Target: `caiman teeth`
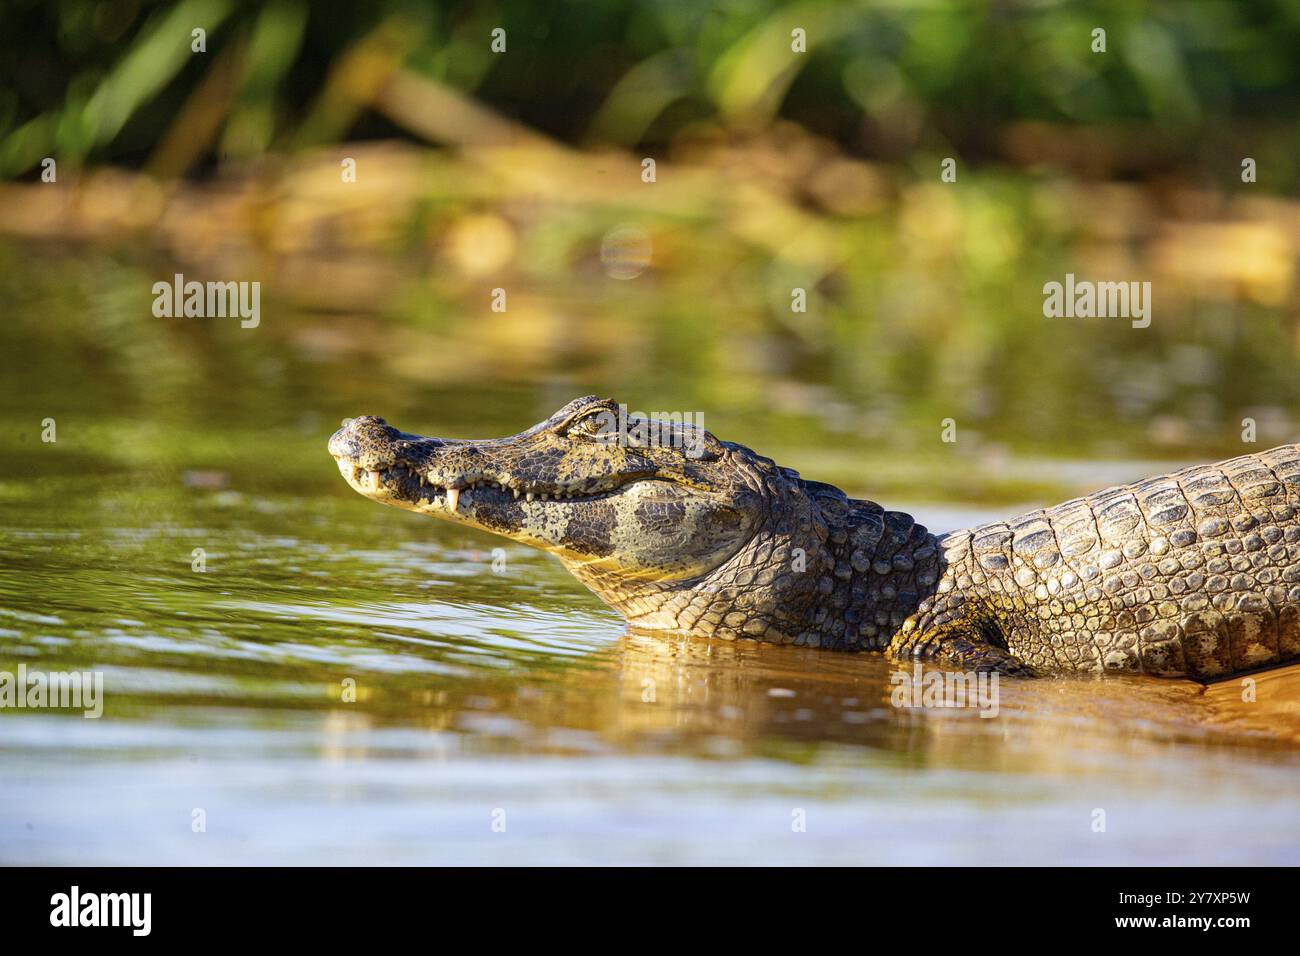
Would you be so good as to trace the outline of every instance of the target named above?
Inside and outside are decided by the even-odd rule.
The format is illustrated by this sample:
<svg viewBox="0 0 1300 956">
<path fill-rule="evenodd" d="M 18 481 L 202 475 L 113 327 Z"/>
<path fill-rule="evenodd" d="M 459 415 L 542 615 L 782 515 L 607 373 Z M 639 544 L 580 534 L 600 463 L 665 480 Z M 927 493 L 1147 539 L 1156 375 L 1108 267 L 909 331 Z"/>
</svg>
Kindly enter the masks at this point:
<svg viewBox="0 0 1300 956">
<path fill-rule="evenodd" d="M 508 492 L 516 500 L 523 499 L 529 502 L 571 501 L 602 493 L 599 489 L 575 488 L 548 490 L 532 490 L 510 483 L 488 478 L 479 478 L 455 487 L 443 484 L 443 480 L 433 471 L 417 471 L 399 463 L 385 471 L 369 469 L 355 464 L 351 466 L 351 480 L 360 489 L 373 494 L 383 490 L 383 478 L 386 473 L 397 484 L 406 479 L 414 479 L 421 488 L 429 488 L 433 493 L 444 492 L 447 510 L 453 514 L 458 512 L 462 494 L 490 489 L 504 493 Z"/>
</svg>

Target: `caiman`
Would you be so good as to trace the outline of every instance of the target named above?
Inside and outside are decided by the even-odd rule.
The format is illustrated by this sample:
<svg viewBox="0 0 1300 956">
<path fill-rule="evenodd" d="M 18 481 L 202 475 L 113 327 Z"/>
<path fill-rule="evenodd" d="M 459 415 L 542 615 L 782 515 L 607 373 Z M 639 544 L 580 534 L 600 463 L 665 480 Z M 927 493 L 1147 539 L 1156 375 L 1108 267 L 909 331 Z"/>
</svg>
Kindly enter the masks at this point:
<svg viewBox="0 0 1300 956">
<path fill-rule="evenodd" d="M 834 649 L 883 651 L 895 660 L 925 660 L 944 668 L 1016 675 L 1122 672 L 1212 680 L 1300 659 L 1300 445 L 1288 445 L 1105 490 L 1015 518 L 937 536 L 902 513 L 801 476 L 748 449 L 683 423 L 628 419 L 612 401 L 586 396 L 514 437 L 482 441 L 442 439 L 403 433 L 376 416 L 351 419 L 329 440 L 329 450 L 351 487 L 374 500 L 494 533 L 550 552 L 635 628 Z"/>
</svg>

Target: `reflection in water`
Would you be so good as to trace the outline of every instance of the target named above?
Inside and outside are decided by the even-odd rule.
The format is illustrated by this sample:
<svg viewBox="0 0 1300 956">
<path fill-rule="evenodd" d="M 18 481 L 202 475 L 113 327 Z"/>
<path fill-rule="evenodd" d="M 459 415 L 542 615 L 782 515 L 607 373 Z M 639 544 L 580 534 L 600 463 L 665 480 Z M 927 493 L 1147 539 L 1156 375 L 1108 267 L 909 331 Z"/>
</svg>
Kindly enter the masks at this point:
<svg viewBox="0 0 1300 956">
<path fill-rule="evenodd" d="M 992 720 L 981 716 L 979 708 L 895 707 L 890 678 L 897 668 L 877 655 L 850 655 L 748 642 L 731 643 L 688 637 L 662 637 L 633 633 L 594 657 L 601 666 L 568 669 L 542 693 L 527 689 L 500 705 L 537 730 L 559 727 L 591 731 L 613 748 L 639 751 L 664 750 L 704 755 L 766 755 L 808 760 L 820 747 L 849 746 L 904 753 L 910 762 L 986 770 L 1085 773 L 1099 769 L 1098 754 L 1126 752 L 1134 741 L 1239 746 L 1247 743 L 1283 754 L 1300 738 L 1300 666 L 1255 676 L 1257 700 L 1243 701 L 1240 681 L 1205 688 L 1190 682 L 1144 678 L 1005 680 L 998 684 L 998 706 Z M 472 710 L 464 701 L 450 701 L 455 708 Z M 470 689 L 470 700 L 486 700 Z"/>
</svg>

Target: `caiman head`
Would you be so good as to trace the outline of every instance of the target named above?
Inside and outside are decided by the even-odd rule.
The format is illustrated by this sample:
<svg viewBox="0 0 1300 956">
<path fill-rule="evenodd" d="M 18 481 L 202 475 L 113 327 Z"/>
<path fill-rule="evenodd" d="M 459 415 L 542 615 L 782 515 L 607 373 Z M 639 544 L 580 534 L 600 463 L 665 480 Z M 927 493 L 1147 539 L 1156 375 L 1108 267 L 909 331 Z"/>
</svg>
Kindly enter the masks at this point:
<svg viewBox="0 0 1300 956">
<path fill-rule="evenodd" d="M 703 429 L 679 422 L 630 417 L 613 402 L 588 396 L 569 403 L 546 420 L 513 437 L 481 441 L 441 439 L 404 433 L 375 417 L 352 418 L 330 438 L 329 449 L 350 487 L 371 499 L 507 537 L 555 554 L 584 584 L 637 627 L 801 643 L 841 643 L 844 635 L 824 633 L 835 566 L 821 499 L 833 492 L 842 511 L 845 496 L 836 489 L 810 482 L 739 445 L 720 441 Z"/>
</svg>

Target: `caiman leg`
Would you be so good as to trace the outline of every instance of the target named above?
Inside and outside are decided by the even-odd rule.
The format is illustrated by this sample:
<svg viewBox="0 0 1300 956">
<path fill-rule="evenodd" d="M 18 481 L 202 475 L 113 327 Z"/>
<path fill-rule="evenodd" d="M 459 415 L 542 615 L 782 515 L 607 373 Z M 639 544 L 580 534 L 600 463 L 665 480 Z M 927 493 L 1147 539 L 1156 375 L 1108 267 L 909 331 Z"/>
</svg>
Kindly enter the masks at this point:
<svg viewBox="0 0 1300 956">
<path fill-rule="evenodd" d="M 891 657 L 930 659 L 945 666 L 1016 673 L 1024 667 L 1041 672 L 1124 671 L 1212 680 L 1300 658 L 1300 448 L 1284 447 L 1118 487 L 1012 520 L 990 524 L 939 539 L 945 565 L 934 593 L 925 598 L 889 644 Z"/>
<path fill-rule="evenodd" d="M 1038 675 L 1033 669 L 1004 648 L 991 642 L 989 636 L 973 623 L 959 622 L 937 627 L 925 632 L 914 629 L 895 638 L 888 650 L 889 657 L 899 663 L 911 660 L 929 662 L 946 669 L 965 671 L 997 673 L 1017 677 L 1033 677 Z"/>
</svg>

